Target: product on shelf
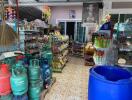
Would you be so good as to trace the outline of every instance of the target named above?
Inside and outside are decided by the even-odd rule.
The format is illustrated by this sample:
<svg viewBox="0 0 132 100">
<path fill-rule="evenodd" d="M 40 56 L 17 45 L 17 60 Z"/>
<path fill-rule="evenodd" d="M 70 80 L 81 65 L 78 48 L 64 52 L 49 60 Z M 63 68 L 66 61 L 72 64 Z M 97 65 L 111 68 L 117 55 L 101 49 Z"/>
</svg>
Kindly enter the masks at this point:
<svg viewBox="0 0 132 100">
<path fill-rule="evenodd" d="M 129 59 L 132 59 L 132 25 L 131 21 L 132 22 L 131 18 L 129 18 L 125 20 L 127 20 L 127 21 L 123 23 L 117 23 L 114 25 L 114 29 L 118 32 L 114 33 L 115 37 L 115 42 L 116 40 L 118 44 L 115 45 L 118 47 L 118 55 L 115 55 L 119 58 L 117 58 L 118 60 L 116 60 L 117 63 L 120 58 L 121 59 L 123 59 L 127 62 L 122 65 L 125 66 L 131 66 L 132 64 L 132 60 Z M 118 64 L 120 64 L 119 62 Z"/>
<path fill-rule="evenodd" d="M 60 32 L 56 31 L 52 36 L 52 45 L 53 59 L 52 66 L 53 72 L 62 72 L 62 70 L 67 62 L 68 60 L 68 55 L 69 49 L 68 51 L 69 47 L 68 49 L 69 45 L 69 37 L 67 36 L 61 35 Z"/>
<path fill-rule="evenodd" d="M 102 37 L 95 37 L 95 39 L 94 43 L 95 47 L 100 48 L 106 48 L 110 46 L 110 39 L 109 39 Z"/>
<path fill-rule="evenodd" d="M 106 58 L 105 51 L 99 50 L 97 50 L 94 55 L 94 57 L 93 57 L 96 65 L 101 65 L 106 63 L 105 60 L 106 62 Z"/>
<path fill-rule="evenodd" d="M 109 62 L 107 58 L 108 58 L 110 53 L 108 52 L 112 52 L 109 50 L 111 50 L 112 44 L 112 39 L 110 33 L 111 35 L 111 31 L 109 30 L 99 30 L 99 31 L 93 34 L 93 40 L 94 46 L 96 49 L 96 51 L 93 57 L 94 59 L 95 65 L 101 65 L 108 64 L 108 62 Z"/>
<path fill-rule="evenodd" d="M 84 43 L 74 42 L 73 45 L 73 52 L 72 50 L 73 55 L 80 56 L 80 57 L 84 57 L 84 46 L 85 48 Z"/>
<path fill-rule="evenodd" d="M 34 21 L 28 22 L 27 19 L 24 19 L 19 25 L 20 32 L 21 31 L 30 31 L 30 32 L 34 31 L 38 32 L 39 31 Z"/>
<path fill-rule="evenodd" d="M 24 48 L 25 46 L 25 52 L 26 54 L 30 54 L 34 57 L 38 57 L 40 53 L 39 54 L 40 50 L 39 47 L 39 43 L 38 38 L 41 36 L 39 34 L 41 33 L 37 32 L 31 31 L 33 32 L 25 32 L 25 43 Z"/>
<path fill-rule="evenodd" d="M 91 66 L 89 65 L 94 65 L 94 63 L 93 56 L 96 50 L 93 45 L 92 43 L 87 43 L 87 45 L 85 47 L 84 57 L 85 61 L 85 65 Z"/>
</svg>

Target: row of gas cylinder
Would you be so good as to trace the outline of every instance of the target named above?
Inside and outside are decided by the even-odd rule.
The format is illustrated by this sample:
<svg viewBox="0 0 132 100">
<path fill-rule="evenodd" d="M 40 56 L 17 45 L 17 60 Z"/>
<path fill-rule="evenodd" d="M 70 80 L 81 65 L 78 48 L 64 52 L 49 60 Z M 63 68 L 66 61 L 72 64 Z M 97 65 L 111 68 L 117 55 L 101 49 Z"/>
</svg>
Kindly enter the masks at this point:
<svg viewBox="0 0 132 100">
<path fill-rule="evenodd" d="M 23 61 L 19 61 L 14 65 L 12 66 L 11 71 L 9 71 L 9 67 L 11 67 L 7 64 L 3 63 L 0 65 L 0 100 L 34 100 L 40 100 L 41 92 L 43 89 L 47 88 L 48 85 L 50 85 L 52 77 L 52 73 L 51 68 L 48 63 L 48 60 L 46 59 L 40 58 L 42 59 L 31 59 L 28 67 L 25 67 L 24 63 Z M 14 95 L 11 95 L 12 94 Z"/>
</svg>

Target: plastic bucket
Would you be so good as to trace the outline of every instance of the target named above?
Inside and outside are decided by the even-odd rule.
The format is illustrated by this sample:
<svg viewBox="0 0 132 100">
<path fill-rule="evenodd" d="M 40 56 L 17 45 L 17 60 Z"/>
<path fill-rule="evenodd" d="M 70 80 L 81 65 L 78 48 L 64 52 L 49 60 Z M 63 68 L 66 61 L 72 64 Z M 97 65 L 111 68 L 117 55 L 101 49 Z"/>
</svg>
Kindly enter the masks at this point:
<svg viewBox="0 0 132 100">
<path fill-rule="evenodd" d="M 88 92 L 88 100 L 131 100 L 132 98 L 132 74 L 126 70 L 125 69 L 114 66 L 115 67 L 111 66 L 98 66 L 94 68 L 91 68 L 90 73 L 89 83 Z"/>
</svg>

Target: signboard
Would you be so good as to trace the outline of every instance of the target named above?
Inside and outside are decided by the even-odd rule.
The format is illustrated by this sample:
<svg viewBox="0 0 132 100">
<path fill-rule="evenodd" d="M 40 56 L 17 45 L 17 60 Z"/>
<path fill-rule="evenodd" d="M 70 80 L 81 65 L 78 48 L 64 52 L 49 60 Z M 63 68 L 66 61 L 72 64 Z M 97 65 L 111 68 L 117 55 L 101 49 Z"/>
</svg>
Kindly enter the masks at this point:
<svg viewBox="0 0 132 100">
<path fill-rule="evenodd" d="M 82 18 L 83 16 L 82 20 L 84 20 L 81 22 L 86 23 L 98 23 L 99 21 L 99 8 L 98 4 L 94 3 L 83 3 L 83 11 Z"/>
<path fill-rule="evenodd" d="M 69 18 L 71 19 L 75 19 L 76 17 L 76 11 L 74 10 L 70 10 L 69 13 Z"/>
</svg>

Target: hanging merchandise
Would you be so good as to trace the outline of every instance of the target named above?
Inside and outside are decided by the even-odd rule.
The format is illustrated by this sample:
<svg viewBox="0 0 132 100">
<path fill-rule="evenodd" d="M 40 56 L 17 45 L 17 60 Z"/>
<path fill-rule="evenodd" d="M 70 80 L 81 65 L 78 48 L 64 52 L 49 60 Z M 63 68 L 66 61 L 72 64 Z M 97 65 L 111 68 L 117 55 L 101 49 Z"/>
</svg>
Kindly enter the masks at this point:
<svg viewBox="0 0 132 100">
<path fill-rule="evenodd" d="M 4 5 L 4 1 L 2 0 L 1 3 L 2 10 L 1 11 L 2 19 L 2 23 L 0 25 L 0 45 L 3 46 L 7 46 L 12 45 L 12 44 L 17 42 L 19 37 L 18 34 L 19 33 L 16 33 L 7 23 L 6 25 L 5 18 L 5 12 Z"/>
<path fill-rule="evenodd" d="M 23 67 L 25 66 L 19 65 L 15 65 L 13 69 L 12 70 L 12 75 L 10 80 L 12 89 L 14 95 L 19 96 L 17 95 L 22 95 L 26 93 L 27 93 L 28 89 L 28 85 L 27 70 Z"/>
<path fill-rule="evenodd" d="M 10 81 L 10 76 L 11 76 L 9 71 L 8 66 L 7 64 L 1 64 L 0 67 L 0 96 L 6 95 L 10 94 L 11 90 Z"/>
<path fill-rule="evenodd" d="M 43 88 L 43 81 L 41 80 L 37 80 L 39 81 L 34 81 L 34 84 L 30 84 L 29 91 L 29 96 L 30 100 L 40 100 L 41 92 Z"/>
<path fill-rule="evenodd" d="M 15 96 L 14 95 L 13 100 L 29 100 L 28 97 L 28 95 L 26 94 L 19 96 Z"/>
<path fill-rule="evenodd" d="M 46 23 L 47 23 L 51 16 L 51 10 L 49 6 L 43 6 L 42 15 L 42 19 L 44 19 Z"/>
<path fill-rule="evenodd" d="M 40 71 L 39 60 L 35 59 L 31 59 L 33 60 L 30 60 L 29 73 L 29 77 L 30 81 L 35 80 L 39 80 L 40 78 Z"/>
<path fill-rule="evenodd" d="M 15 21 L 16 17 L 16 12 L 14 8 L 13 10 L 13 8 L 9 6 L 10 7 L 6 7 L 5 11 L 5 15 L 6 21 L 7 19 L 10 23 L 11 22 Z"/>
</svg>

